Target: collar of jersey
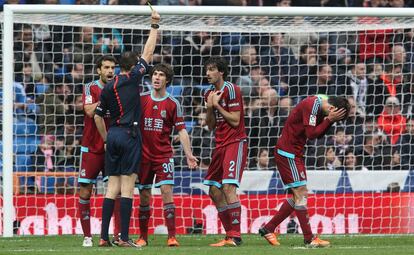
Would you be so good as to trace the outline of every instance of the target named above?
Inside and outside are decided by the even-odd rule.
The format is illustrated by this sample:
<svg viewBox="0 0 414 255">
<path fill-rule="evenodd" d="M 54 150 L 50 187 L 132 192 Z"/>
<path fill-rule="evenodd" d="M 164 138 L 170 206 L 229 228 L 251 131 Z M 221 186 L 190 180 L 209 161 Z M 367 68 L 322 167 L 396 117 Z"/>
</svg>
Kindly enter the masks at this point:
<svg viewBox="0 0 414 255">
<path fill-rule="evenodd" d="M 105 86 L 101 84 L 100 80 L 96 80 L 95 82 L 102 90 L 104 87 Z"/>
<path fill-rule="evenodd" d="M 227 86 L 229 82 L 225 81 L 224 82 L 224 83 L 221 89 L 220 90 L 220 91 L 224 91 L 225 87 Z M 215 91 L 215 87 L 212 83 L 211 88 L 212 89 L 210 90 Z"/>
<path fill-rule="evenodd" d="M 157 98 L 153 96 L 153 90 L 152 90 L 150 95 L 152 100 L 155 101 L 162 101 L 168 98 L 170 95 L 167 91 L 165 96 L 161 98 Z"/>
</svg>

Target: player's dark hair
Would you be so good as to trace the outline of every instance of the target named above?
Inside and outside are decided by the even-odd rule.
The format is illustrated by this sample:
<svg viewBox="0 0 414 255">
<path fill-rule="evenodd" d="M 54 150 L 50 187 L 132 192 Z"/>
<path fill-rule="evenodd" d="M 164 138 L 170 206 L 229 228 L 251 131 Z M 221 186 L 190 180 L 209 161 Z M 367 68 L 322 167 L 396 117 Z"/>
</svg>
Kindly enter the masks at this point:
<svg viewBox="0 0 414 255">
<path fill-rule="evenodd" d="M 225 80 L 227 77 L 229 71 L 228 68 L 228 64 L 226 60 L 224 58 L 215 56 L 210 58 L 205 62 L 204 67 L 206 68 L 210 67 L 208 66 L 216 67 L 219 72 L 223 72 L 223 79 Z"/>
<path fill-rule="evenodd" d="M 133 66 L 135 66 L 138 60 L 139 56 L 139 54 L 135 52 L 129 51 L 122 53 L 119 61 L 119 65 L 122 71 L 130 71 Z"/>
<path fill-rule="evenodd" d="M 112 62 L 116 64 L 117 64 L 117 62 L 116 58 L 110 55 L 102 55 L 104 56 L 100 56 L 96 61 L 95 64 L 97 69 L 102 67 L 103 62 L 108 61 Z"/>
<path fill-rule="evenodd" d="M 167 86 L 169 86 L 173 80 L 174 74 L 173 68 L 168 64 L 160 63 L 158 64 L 157 64 L 153 67 L 151 69 L 149 73 L 149 77 L 150 75 L 151 79 L 155 71 L 159 71 L 164 73 L 166 76 L 167 82 Z"/>
<path fill-rule="evenodd" d="M 344 118 L 345 119 L 347 118 L 350 110 L 350 105 L 348 101 L 345 97 L 339 97 L 333 96 L 328 98 L 328 103 L 339 109 L 344 109 L 346 110 L 346 114 Z"/>
</svg>

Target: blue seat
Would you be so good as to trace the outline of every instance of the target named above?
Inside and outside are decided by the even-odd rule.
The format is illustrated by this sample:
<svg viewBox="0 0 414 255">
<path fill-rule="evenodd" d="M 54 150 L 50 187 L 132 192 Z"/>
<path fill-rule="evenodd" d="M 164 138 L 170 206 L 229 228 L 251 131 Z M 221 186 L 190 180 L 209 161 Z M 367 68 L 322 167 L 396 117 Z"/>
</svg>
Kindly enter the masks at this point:
<svg viewBox="0 0 414 255">
<path fill-rule="evenodd" d="M 24 119 L 19 119 L 15 118 L 14 127 L 14 134 L 18 136 L 23 135 L 35 135 L 37 131 L 37 126 L 33 119 L 28 118 Z"/>
<path fill-rule="evenodd" d="M 46 92 L 49 88 L 49 85 L 41 83 L 38 83 L 34 86 L 36 86 L 35 89 L 36 95 L 40 95 L 46 93 Z"/>
<path fill-rule="evenodd" d="M 197 123 L 198 122 L 192 121 L 185 121 L 185 124 L 187 132 L 190 132 L 192 129 Z"/>
<path fill-rule="evenodd" d="M 178 97 L 182 96 L 183 88 L 182 86 L 172 85 L 168 87 L 167 88 L 167 92 L 171 94 L 170 95 L 174 97 Z"/>
<path fill-rule="evenodd" d="M 18 154 L 27 154 L 25 155 L 33 154 L 36 150 L 39 142 L 36 136 L 19 136 L 14 138 L 14 152 Z"/>
<path fill-rule="evenodd" d="M 20 172 L 26 172 L 33 171 L 33 166 L 32 157 L 28 155 L 22 154 L 16 154 L 15 157 L 15 171 Z"/>
</svg>

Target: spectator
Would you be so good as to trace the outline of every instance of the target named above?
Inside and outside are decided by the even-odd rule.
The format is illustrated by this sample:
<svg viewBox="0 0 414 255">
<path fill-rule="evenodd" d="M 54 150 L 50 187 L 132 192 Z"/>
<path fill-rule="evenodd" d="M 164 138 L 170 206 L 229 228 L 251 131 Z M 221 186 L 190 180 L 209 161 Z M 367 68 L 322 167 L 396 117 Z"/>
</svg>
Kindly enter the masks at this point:
<svg viewBox="0 0 414 255">
<path fill-rule="evenodd" d="M 399 146 L 400 147 L 401 161 L 402 169 L 405 170 L 413 170 L 414 168 L 414 118 L 410 118 L 407 122 L 407 129 L 406 127 L 407 132 L 401 135 Z"/>
<path fill-rule="evenodd" d="M 277 114 L 278 114 L 279 121 L 277 126 L 279 127 L 283 127 L 286 120 L 293 106 L 293 103 L 291 98 L 284 96 L 286 97 L 281 97 L 279 100 L 278 106 L 278 110 Z M 277 136 L 279 136 L 281 134 L 278 132 Z"/>
<path fill-rule="evenodd" d="M 67 109 L 68 111 L 68 106 L 65 102 L 67 96 L 70 92 L 70 89 L 66 79 L 62 81 L 58 81 L 50 88 L 46 94 L 43 94 L 36 98 L 36 103 L 40 109 L 40 113 L 37 117 L 37 122 L 39 126 L 39 133 L 43 135 L 44 134 L 50 134 L 55 135 L 58 129 L 62 129 L 65 121 L 65 114 Z"/>
<path fill-rule="evenodd" d="M 310 95 L 322 94 L 331 95 L 342 95 L 344 94 L 344 90 L 342 86 L 335 86 L 332 82 L 332 68 L 330 65 L 326 64 L 321 64 L 323 65 L 319 65 L 317 75 L 312 77 L 311 78 L 309 82 L 308 91 L 303 93 Z"/>
<path fill-rule="evenodd" d="M 391 96 L 396 97 L 401 101 L 402 93 L 403 89 L 401 71 L 402 66 L 398 65 L 387 65 L 384 72 L 374 83 L 368 86 L 367 97 L 367 114 L 373 114 L 377 116 L 382 112 L 385 104 L 386 99 Z"/>
<path fill-rule="evenodd" d="M 354 65 L 352 65 L 351 69 L 347 72 L 344 84 L 346 85 L 346 90 L 345 94 L 353 97 L 355 103 L 357 108 L 356 110 L 359 115 L 365 116 L 366 101 L 368 84 L 368 80 L 366 76 L 366 65 L 361 62 Z"/>
<path fill-rule="evenodd" d="M 287 93 L 288 89 L 289 76 L 291 67 L 295 65 L 297 61 L 292 50 L 288 47 L 283 46 L 283 33 L 277 33 L 272 35 L 271 36 L 271 43 L 270 47 L 262 47 L 260 53 L 261 57 L 262 55 L 260 64 L 264 67 L 264 71 L 270 76 L 270 80 L 272 84 L 278 84 L 278 90 L 281 95 L 285 95 Z"/>
<path fill-rule="evenodd" d="M 290 97 L 303 97 L 308 95 L 308 85 L 312 79 L 315 80 L 316 78 L 315 76 L 317 72 L 317 62 L 316 47 L 309 45 L 303 45 L 300 49 L 300 56 L 298 64 L 292 71 L 292 75 L 290 78 L 289 87 L 289 91 L 288 93 Z"/>
<path fill-rule="evenodd" d="M 348 149 L 345 153 L 345 158 L 344 156 L 343 164 L 345 168 L 346 172 L 347 171 L 361 170 L 361 169 L 357 167 L 357 162 L 356 157 L 352 149 Z"/>
<path fill-rule="evenodd" d="M 249 141 L 250 157 L 257 158 L 258 148 L 266 148 L 273 147 L 274 143 L 276 139 L 276 135 L 279 133 L 278 130 L 279 123 L 277 113 L 278 96 L 276 90 L 270 89 L 265 91 L 261 97 L 262 108 L 258 109 L 254 111 L 251 118 L 250 127 L 250 137 Z"/>
<path fill-rule="evenodd" d="M 113 28 L 111 29 L 99 29 L 98 32 L 93 34 L 92 41 L 96 46 L 102 48 L 98 51 L 104 54 L 110 53 L 119 56 L 124 50 L 123 37 L 121 33 L 118 29 Z"/>
<path fill-rule="evenodd" d="M 330 146 L 329 147 L 325 147 L 321 146 L 318 150 L 317 161 L 317 168 L 320 170 L 326 170 L 330 171 L 335 170 L 339 170 L 339 167 L 342 165 L 341 162 L 335 153 L 335 148 Z"/>
<path fill-rule="evenodd" d="M 335 150 L 335 155 L 337 155 L 342 162 L 343 156 L 344 158 L 345 153 L 348 149 L 350 147 L 349 144 L 350 143 L 352 139 L 350 135 L 346 135 L 345 132 L 346 131 L 342 128 L 337 128 L 335 134 L 330 142 L 330 143 Z"/>
<path fill-rule="evenodd" d="M 405 7 L 405 1 L 403 0 L 389 0 L 388 2 L 390 7 L 402 8 Z"/>
<path fill-rule="evenodd" d="M 269 150 L 265 148 L 261 148 L 259 151 L 258 155 L 251 163 L 249 169 L 255 171 L 263 171 L 272 170 L 272 167 L 270 163 L 269 152 Z"/>
<path fill-rule="evenodd" d="M 401 44 L 394 44 L 392 47 L 390 57 L 390 61 L 394 66 L 398 65 L 402 67 L 402 73 L 404 76 L 409 74 L 412 73 L 412 65 L 413 63 L 408 62 L 407 59 L 407 54 L 405 49 L 403 45 Z"/>
<path fill-rule="evenodd" d="M 173 52 L 173 61 L 177 64 L 175 72 L 176 74 L 180 74 L 184 79 L 182 83 L 186 85 L 191 84 L 193 85 L 201 83 L 203 74 L 202 72 L 203 70 L 202 68 L 204 60 L 212 55 L 220 55 L 219 47 L 218 49 L 217 45 L 216 38 L 209 33 L 204 31 L 198 32 L 191 32 L 188 36 L 181 38 L 181 42 L 179 42 L 177 46 L 174 47 Z M 206 26 L 203 22 L 199 21 L 200 24 L 192 24 L 202 27 Z"/>
<path fill-rule="evenodd" d="M 197 125 L 193 127 L 190 132 L 193 151 L 194 156 L 198 158 L 211 157 L 212 152 L 210 148 L 214 148 L 215 144 L 213 139 L 214 135 L 212 131 L 209 130 L 206 121 L 206 112 L 201 112 L 198 116 L 197 121 Z"/>
<path fill-rule="evenodd" d="M 253 67 L 258 65 L 258 57 L 256 48 L 248 44 L 246 44 L 241 46 L 240 53 L 240 59 L 235 58 L 235 60 L 232 64 L 233 66 L 230 73 L 235 76 L 239 77 L 240 76 L 245 76 L 250 74 L 250 71 Z"/>
<path fill-rule="evenodd" d="M 363 148 L 356 153 L 357 157 L 357 165 L 358 165 L 362 166 L 363 170 L 382 170 L 383 158 L 378 147 L 379 141 L 378 137 L 375 135 L 368 135 L 370 134 L 366 135 L 365 134 Z"/>
<path fill-rule="evenodd" d="M 55 136 L 51 135 L 47 135 L 43 136 L 39 145 L 35 153 L 33 160 L 35 171 L 40 172 L 44 172 L 55 171 L 55 150 L 54 146 L 55 140 Z"/>
<path fill-rule="evenodd" d="M 254 66 L 249 69 L 249 73 L 245 75 L 239 76 L 241 77 L 237 79 L 236 84 L 239 85 L 243 94 L 249 96 L 252 92 L 253 90 L 257 90 L 257 89 L 262 78 L 264 78 L 265 73 L 260 66 Z"/>
<path fill-rule="evenodd" d="M 377 122 L 379 129 L 384 131 L 388 135 L 388 139 L 392 145 L 396 144 L 400 137 L 406 130 L 406 118 L 401 114 L 400 103 L 397 97 L 388 97 L 385 105 L 384 110 L 379 117 Z"/>
<path fill-rule="evenodd" d="M 53 73 L 53 65 L 51 56 L 41 48 L 41 45 L 35 43 L 33 37 L 33 31 L 31 26 L 24 24 L 25 25 L 18 24 L 15 29 L 19 33 L 16 37 L 16 41 L 14 44 L 14 51 L 15 73 L 21 74 L 23 70 L 25 64 L 30 64 L 32 69 L 32 77 L 33 81 L 40 81 L 44 75 L 51 77 Z"/>
<path fill-rule="evenodd" d="M 337 63 L 336 55 L 335 53 L 331 48 L 327 37 L 319 37 L 317 41 L 318 49 L 317 53 L 318 57 L 318 63 L 321 64 L 325 64 L 332 65 Z"/>
<path fill-rule="evenodd" d="M 345 129 L 345 133 L 347 137 L 351 137 L 352 141 L 348 143 L 351 144 L 355 147 L 360 147 L 363 143 L 363 139 L 364 129 L 368 127 L 364 127 L 364 119 L 361 115 L 356 112 L 356 106 L 355 101 L 353 96 L 347 98 L 350 105 L 350 109 L 348 114 L 348 118 L 344 121 L 340 122 L 338 126 L 343 127 L 341 128 Z M 370 131 L 373 132 L 373 130 Z"/>
</svg>

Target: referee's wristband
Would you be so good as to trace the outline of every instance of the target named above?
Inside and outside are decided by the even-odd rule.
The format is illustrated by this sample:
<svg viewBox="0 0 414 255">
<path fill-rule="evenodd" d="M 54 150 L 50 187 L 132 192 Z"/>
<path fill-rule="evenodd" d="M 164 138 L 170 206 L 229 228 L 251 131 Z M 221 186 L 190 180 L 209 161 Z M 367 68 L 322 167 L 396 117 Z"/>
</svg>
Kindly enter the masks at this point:
<svg viewBox="0 0 414 255">
<path fill-rule="evenodd" d="M 159 24 L 157 24 L 153 23 L 152 25 L 151 23 L 151 28 L 158 29 L 160 27 Z"/>
</svg>

